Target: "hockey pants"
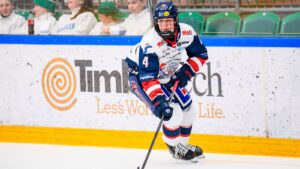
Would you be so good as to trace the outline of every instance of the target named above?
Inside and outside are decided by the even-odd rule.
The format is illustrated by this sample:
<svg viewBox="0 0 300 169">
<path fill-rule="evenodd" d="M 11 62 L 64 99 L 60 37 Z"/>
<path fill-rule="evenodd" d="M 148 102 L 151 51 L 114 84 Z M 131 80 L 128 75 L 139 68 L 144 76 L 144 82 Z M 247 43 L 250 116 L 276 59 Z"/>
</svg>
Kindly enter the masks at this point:
<svg viewBox="0 0 300 169">
<path fill-rule="evenodd" d="M 163 139 L 165 143 L 172 146 L 176 146 L 178 143 L 187 144 L 190 137 L 191 132 L 193 123 L 196 115 L 196 111 L 194 109 L 192 105 L 192 100 L 190 95 L 185 88 L 178 87 L 175 92 L 175 95 L 170 105 L 173 109 L 173 115 L 169 121 L 164 121 L 163 126 Z M 137 76 L 129 76 L 130 87 L 130 91 L 134 94 L 143 102 L 147 105 L 149 109 L 153 112 L 155 108 L 154 105 L 147 95 L 143 90 Z M 170 85 L 166 84 L 166 85 L 162 84 L 161 86 L 165 95 L 167 100 L 171 94 Z"/>
</svg>

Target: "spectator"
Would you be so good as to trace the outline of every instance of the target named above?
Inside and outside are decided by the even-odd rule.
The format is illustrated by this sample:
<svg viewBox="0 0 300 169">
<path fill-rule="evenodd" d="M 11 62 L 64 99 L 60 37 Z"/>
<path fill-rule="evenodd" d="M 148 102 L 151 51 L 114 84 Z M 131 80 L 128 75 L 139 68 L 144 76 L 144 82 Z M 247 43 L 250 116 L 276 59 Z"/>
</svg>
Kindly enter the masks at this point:
<svg viewBox="0 0 300 169">
<path fill-rule="evenodd" d="M 35 6 L 34 6 L 33 10 L 32 10 L 35 16 L 34 21 L 34 34 L 41 35 L 48 35 L 51 33 L 56 21 L 55 17 L 53 15 L 54 9 L 55 11 L 56 6 L 55 2 L 52 0 L 34 0 L 34 2 Z M 28 25 L 26 22 L 21 29 L 21 34 L 28 34 Z"/>
<path fill-rule="evenodd" d="M 124 24 L 124 25 L 126 29 L 126 34 L 124 35 L 144 35 L 152 26 L 152 25 L 151 19 L 152 17 L 148 8 L 145 8 L 146 4 L 146 0 L 127 0 L 128 8 L 128 9 L 131 14 L 125 19 Z"/>
<path fill-rule="evenodd" d="M 53 29 L 52 34 L 57 35 L 88 35 L 91 30 L 95 25 L 97 22 L 97 20 L 93 12 L 92 1 L 93 0 L 68 0 L 68 6 L 71 11 L 71 14 L 65 14 L 61 16 Z"/>
<path fill-rule="evenodd" d="M 0 34 L 17 34 L 20 28 L 25 22 L 25 18 L 19 15 L 15 14 L 15 13 L 13 10 L 13 5 L 11 0 L 0 0 Z"/>
<path fill-rule="evenodd" d="M 98 8 L 99 18 L 101 22 L 98 22 L 95 27 L 91 30 L 90 35 L 122 35 L 125 33 L 125 29 L 122 22 L 123 22 L 123 18 L 126 16 L 115 6 L 117 5 L 113 2 L 102 2 L 99 6 Z"/>
</svg>

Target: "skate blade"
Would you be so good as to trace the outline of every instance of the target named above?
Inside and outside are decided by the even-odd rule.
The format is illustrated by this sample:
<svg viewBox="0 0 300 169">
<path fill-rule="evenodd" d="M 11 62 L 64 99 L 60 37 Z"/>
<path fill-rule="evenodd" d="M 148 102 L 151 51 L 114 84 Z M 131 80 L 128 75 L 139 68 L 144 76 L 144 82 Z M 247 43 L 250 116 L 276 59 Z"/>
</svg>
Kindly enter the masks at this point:
<svg viewBox="0 0 300 169">
<path fill-rule="evenodd" d="M 196 157 L 192 159 L 188 160 L 183 159 L 176 157 L 173 156 L 174 159 L 187 162 L 194 163 L 198 163 L 198 159 Z"/>
<path fill-rule="evenodd" d="M 198 163 L 199 160 L 204 159 L 205 159 L 205 155 L 200 155 L 202 156 L 198 156 L 192 159 L 188 160 L 180 159 L 182 158 L 173 157 L 174 159 L 188 162 L 194 163 Z"/>
<path fill-rule="evenodd" d="M 205 155 L 203 155 L 195 157 L 197 159 L 205 159 Z"/>
</svg>

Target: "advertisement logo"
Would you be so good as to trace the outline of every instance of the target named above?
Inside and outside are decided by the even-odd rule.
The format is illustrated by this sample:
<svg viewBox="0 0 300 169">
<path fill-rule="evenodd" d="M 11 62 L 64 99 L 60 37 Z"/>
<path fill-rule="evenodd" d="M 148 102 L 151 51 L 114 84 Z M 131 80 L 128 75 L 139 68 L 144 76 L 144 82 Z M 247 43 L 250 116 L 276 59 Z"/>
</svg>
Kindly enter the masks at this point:
<svg viewBox="0 0 300 169">
<path fill-rule="evenodd" d="M 44 95 L 48 103 L 55 109 L 60 111 L 64 111 L 68 110 L 73 107 L 76 103 L 77 102 L 77 98 L 75 98 L 76 84 L 76 78 L 75 73 L 70 63 L 66 60 L 62 58 L 54 58 L 45 66 L 42 77 L 42 86 Z"/>
</svg>

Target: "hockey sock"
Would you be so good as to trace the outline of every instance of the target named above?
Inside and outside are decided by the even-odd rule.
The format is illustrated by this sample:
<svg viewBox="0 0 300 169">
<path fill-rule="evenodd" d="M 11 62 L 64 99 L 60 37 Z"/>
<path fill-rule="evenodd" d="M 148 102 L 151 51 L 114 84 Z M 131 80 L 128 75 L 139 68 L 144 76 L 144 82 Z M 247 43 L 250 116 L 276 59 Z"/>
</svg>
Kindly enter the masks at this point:
<svg viewBox="0 0 300 169">
<path fill-rule="evenodd" d="M 170 128 L 165 125 L 163 125 L 163 138 L 164 142 L 171 146 L 176 146 L 180 141 L 180 127 L 172 128 Z"/>
<path fill-rule="evenodd" d="M 188 127 L 185 127 L 181 126 L 180 129 L 180 143 L 184 144 L 182 145 L 187 145 L 191 134 L 192 128 L 192 126 Z"/>
</svg>

